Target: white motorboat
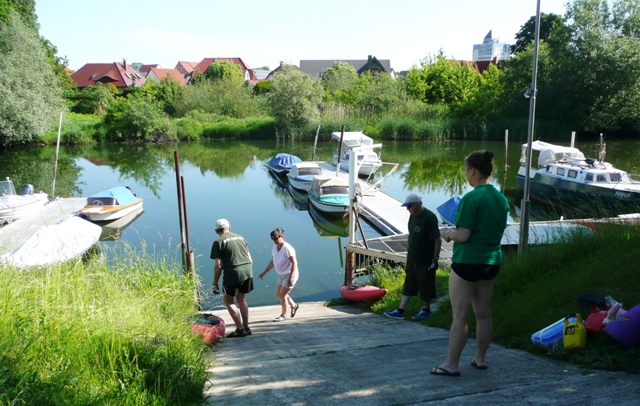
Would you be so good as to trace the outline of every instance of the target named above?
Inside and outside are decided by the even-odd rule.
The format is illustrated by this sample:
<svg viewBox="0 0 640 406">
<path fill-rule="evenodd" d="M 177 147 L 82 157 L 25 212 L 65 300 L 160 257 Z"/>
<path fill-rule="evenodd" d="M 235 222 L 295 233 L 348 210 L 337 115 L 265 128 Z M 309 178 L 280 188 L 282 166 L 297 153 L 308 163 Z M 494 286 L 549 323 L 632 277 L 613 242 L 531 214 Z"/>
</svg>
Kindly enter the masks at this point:
<svg viewBox="0 0 640 406">
<path fill-rule="evenodd" d="M 289 180 L 289 186 L 304 191 L 310 191 L 314 177 L 321 176 L 323 174 L 322 170 L 317 162 L 301 162 L 292 164 L 289 172 L 287 176 Z"/>
<path fill-rule="evenodd" d="M 0 181 L 0 224 L 7 223 L 24 217 L 37 211 L 49 202 L 47 194 L 42 192 L 34 193 L 33 185 L 27 184 L 22 186 L 21 194 L 17 194 L 13 182 L 7 177 L 5 181 Z"/>
<path fill-rule="evenodd" d="M 380 158 L 380 152 L 375 150 L 382 147 L 382 144 L 374 144 L 373 139 L 359 131 L 357 132 L 334 132 L 331 134 L 332 140 L 337 141 L 337 145 L 332 158 L 333 165 L 337 166 L 339 161 L 341 171 L 349 172 L 349 152 L 354 150 L 357 162 L 356 166 L 359 176 L 369 176 L 374 173 L 381 167 L 383 163 Z M 342 145 L 339 144 L 342 137 Z"/>
<path fill-rule="evenodd" d="M 138 197 L 127 187 L 120 186 L 104 190 L 87 198 L 87 205 L 80 210 L 80 214 L 92 221 L 109 221 L 118 219 L 131 213 L 142 207 L 143 199 Z"/>
<path fill-rule="evenodd" d="M 335 177 L 317 177 L 313 179 L 312 186 L 308 193 L 311 205 L 320 211 L 328 215 L 336 217 L 343 217 L 348 215 L 350 204 L 348 192 L 348 184 L 339 178 Z"/>
</svg>

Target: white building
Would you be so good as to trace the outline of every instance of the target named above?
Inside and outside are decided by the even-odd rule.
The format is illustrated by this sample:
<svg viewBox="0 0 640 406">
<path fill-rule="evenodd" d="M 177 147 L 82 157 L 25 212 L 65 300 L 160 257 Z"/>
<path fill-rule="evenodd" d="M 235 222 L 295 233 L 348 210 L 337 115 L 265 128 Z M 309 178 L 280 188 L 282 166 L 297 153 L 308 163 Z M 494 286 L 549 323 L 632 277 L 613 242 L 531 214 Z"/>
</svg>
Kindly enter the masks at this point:
<svg viewBox="0 0 640 406">
<path fill-rule="evenodd" d="M 495 59 L 496 61 L 507 60 L 510 54 L 510 49 L 511 45 L 504 43 L 499 43 L 499 39 L 492 39 L 492 31 L 490 30 L 484 39 L 482 44 L 473 44 L 473 54 L 472 61 L 490 61 Z"/>
</svg>

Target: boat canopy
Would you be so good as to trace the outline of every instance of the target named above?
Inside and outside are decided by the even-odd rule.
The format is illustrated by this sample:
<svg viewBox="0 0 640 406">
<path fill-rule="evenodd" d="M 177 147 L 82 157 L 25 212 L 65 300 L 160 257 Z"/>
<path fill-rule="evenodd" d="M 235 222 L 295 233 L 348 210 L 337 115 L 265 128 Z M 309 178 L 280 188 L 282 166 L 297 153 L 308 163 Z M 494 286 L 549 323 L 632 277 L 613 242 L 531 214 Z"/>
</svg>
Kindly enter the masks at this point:
<svg viewBox="0 0 640 406">
<path fill-rule="evenodd" d="M 584 160 L 585 156 L 579 149 L 570 147 L 560 146 L 540 141 L 534 141 L 532 144 L 532 150 L 539 151 L 538 164 L 540 168 L 550 163 L 570 158 L 578 160 Z M 523 144 L 522 149 L 521 164 L 526 164 L 527 152 L 527 148 L 528 144 Z"/>
<path fill-rule="evenodd" d="M 139 200 L 131 191 L 128 187 L 119 186 L 104 190 L 88 197 L 87 202 L 88 205 L 126 205 Z"/>
<path fill-rule="evenodd" d="M 344 136 L 342 137 L 343 143 L 347 148 L 354 148 L 362 146 L 366 146 L 375 147 L 373 143 L 373 139 L 370 137 L 365 135 L 360 131 L 356 132 L 344 132 Z M 333 140 L 340 142 L 341 136 L 341 132 L 333 132 L 331 135 Z"/>
<path fill-rule="evenodd" d="M 302 162 L 300 158 L 294 155 L 286 153 L 277 153 L 268 163 L 268 165 L 273 168 L 291 168 L 292 164 Z"/>
</svg>

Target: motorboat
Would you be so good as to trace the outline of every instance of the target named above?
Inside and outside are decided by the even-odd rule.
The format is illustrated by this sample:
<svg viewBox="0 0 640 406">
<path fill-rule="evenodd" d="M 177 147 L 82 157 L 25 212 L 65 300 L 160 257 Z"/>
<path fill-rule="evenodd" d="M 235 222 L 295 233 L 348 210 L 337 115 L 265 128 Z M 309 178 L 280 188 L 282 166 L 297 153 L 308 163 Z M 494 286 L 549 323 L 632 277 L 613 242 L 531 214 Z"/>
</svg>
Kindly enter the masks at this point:
<svg viewBox="0 0 640 406">
<path fill-rule="evenodd" d="M 290 171 L 293 164 L 303 162 L 300 158 L 295 155 L 290 154 L 286 153 L 278 153 L 272 158 L 267 162 L 267 166 L 270 171 L 279 176 L 284 176 Z"/>
<path fill-rule="evenodd" d="M 0 224 L 11 222 L 29 215 L 33 213 L 49 203 L 48 195 L 42 192 L 34 193 L 33 185 L 29 184 L 22 185 L 21 194 L 17 194 L 13 183 L 8 176 L 5 181 L 0 181 Z"/>
<path fill-rule="evenodd" d="M 97 193 L 87 198 L 87 204 L 80 211 L 80 215 L 94 222 L 110 221 L 118 219 L 131 213 L 142 207 L 143 199 L 136 196 L 129 187 L 118 186 Z"/>
<path fill-rule="evenodd" d="M 310 203 L 313 207 L 327 215 L 337 217 L 343 217 L 348 215 L 350 204 L 348 190 L 348 184 L 337 177 L 314 177 L 312 186 L 308 193 Z"/>
<path fill-rule="evenodd" d="M 375 173 L 383 164 L 380 158 L 380 152 L 375 150 L 382 147 L 382 144 L 374 144 L 373 139 L 360 131 L 356 132 L 333 132 L 331 135 L 333 141 L 338 141 L 332 159 L 332 164 L 337 167 L 340 164 L 340 170 L 347 172 L 349 171 L 349 152 L 354 151 L 356 156 L 358 175 L 365 177 Z M 342 144 L 339 143 L 342 139 Z"/>
<path fill-rule="evenodd" d="M 631 179 L 625 171 L 614 167 L 611 163 L 605 161 L 606 146 L 601 135 L 599 145 L 598 159 L 586 157 L 578 148 L 560 146 L 540 141 L 534 141 L 531 145 L 532 150 L 538 152 L 537 165 L 530 165 L 530 196 L 535 199 L 549 204 L 562 205 L 573 209 L 598 213 L 602 212 L 615 214 L 637 212 L 640 207 L 640 182 Z M 521 165 L 516 176 L 518 186 L 524 189 L 527 166 L 527 144 L 523 144 L 522 151 Z"/>
<path fill-rule="evenodd" d="M 301 190 L 308 192 L 311 188 L 314 177 L 323 175 L 322 170 L 317 162 L 300 162 L 298 163 L 293 163 L 290 170 L 287 174 L 289 182 L 289 186 Z"/>
</svg>

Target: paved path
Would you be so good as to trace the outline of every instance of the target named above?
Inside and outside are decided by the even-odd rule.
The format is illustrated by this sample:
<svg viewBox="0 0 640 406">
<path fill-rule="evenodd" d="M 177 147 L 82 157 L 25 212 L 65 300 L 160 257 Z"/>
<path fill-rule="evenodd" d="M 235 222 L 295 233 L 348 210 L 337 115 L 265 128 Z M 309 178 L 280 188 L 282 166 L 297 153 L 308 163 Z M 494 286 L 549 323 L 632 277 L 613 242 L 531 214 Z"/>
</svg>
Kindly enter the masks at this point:
<svg viewBox="0 0 640 406">
<path fill-rule="evenodd" d="M 295 318 L 276 323 L 271 320 L 280 313 L 280 306 L 266 306 L 249 309 L 253 336 L 226 340 L 218 344 L 213 354 L 210 381 L 204 391 L 210 405 L 415 405 L 438 404 L 549 405 L 638 405 L 640 397 L 640 375 L 600 371 L 585 371 L 574 365 L 527 353 L 492 345 L 487 358 L 489 369 L 485 371 L 476 370 L 469 363 L 475 351 L 475 340 L 470 340 L 462 356 L 461 377 L 455 378 L 429 375 L 429 370 L 445 359 L 448 342 L 448 331 L 427 326 L 417 322 L 393 320 L 377 314 L 363 312 L 355 306 L 325 307 L 323 302 L 302 303 Z M 219 312 L 225 320 L 231 320 L 225 309 Z M 233 331 L 234 327 L 230 321 L 227 331 Z"/>
</svg>

